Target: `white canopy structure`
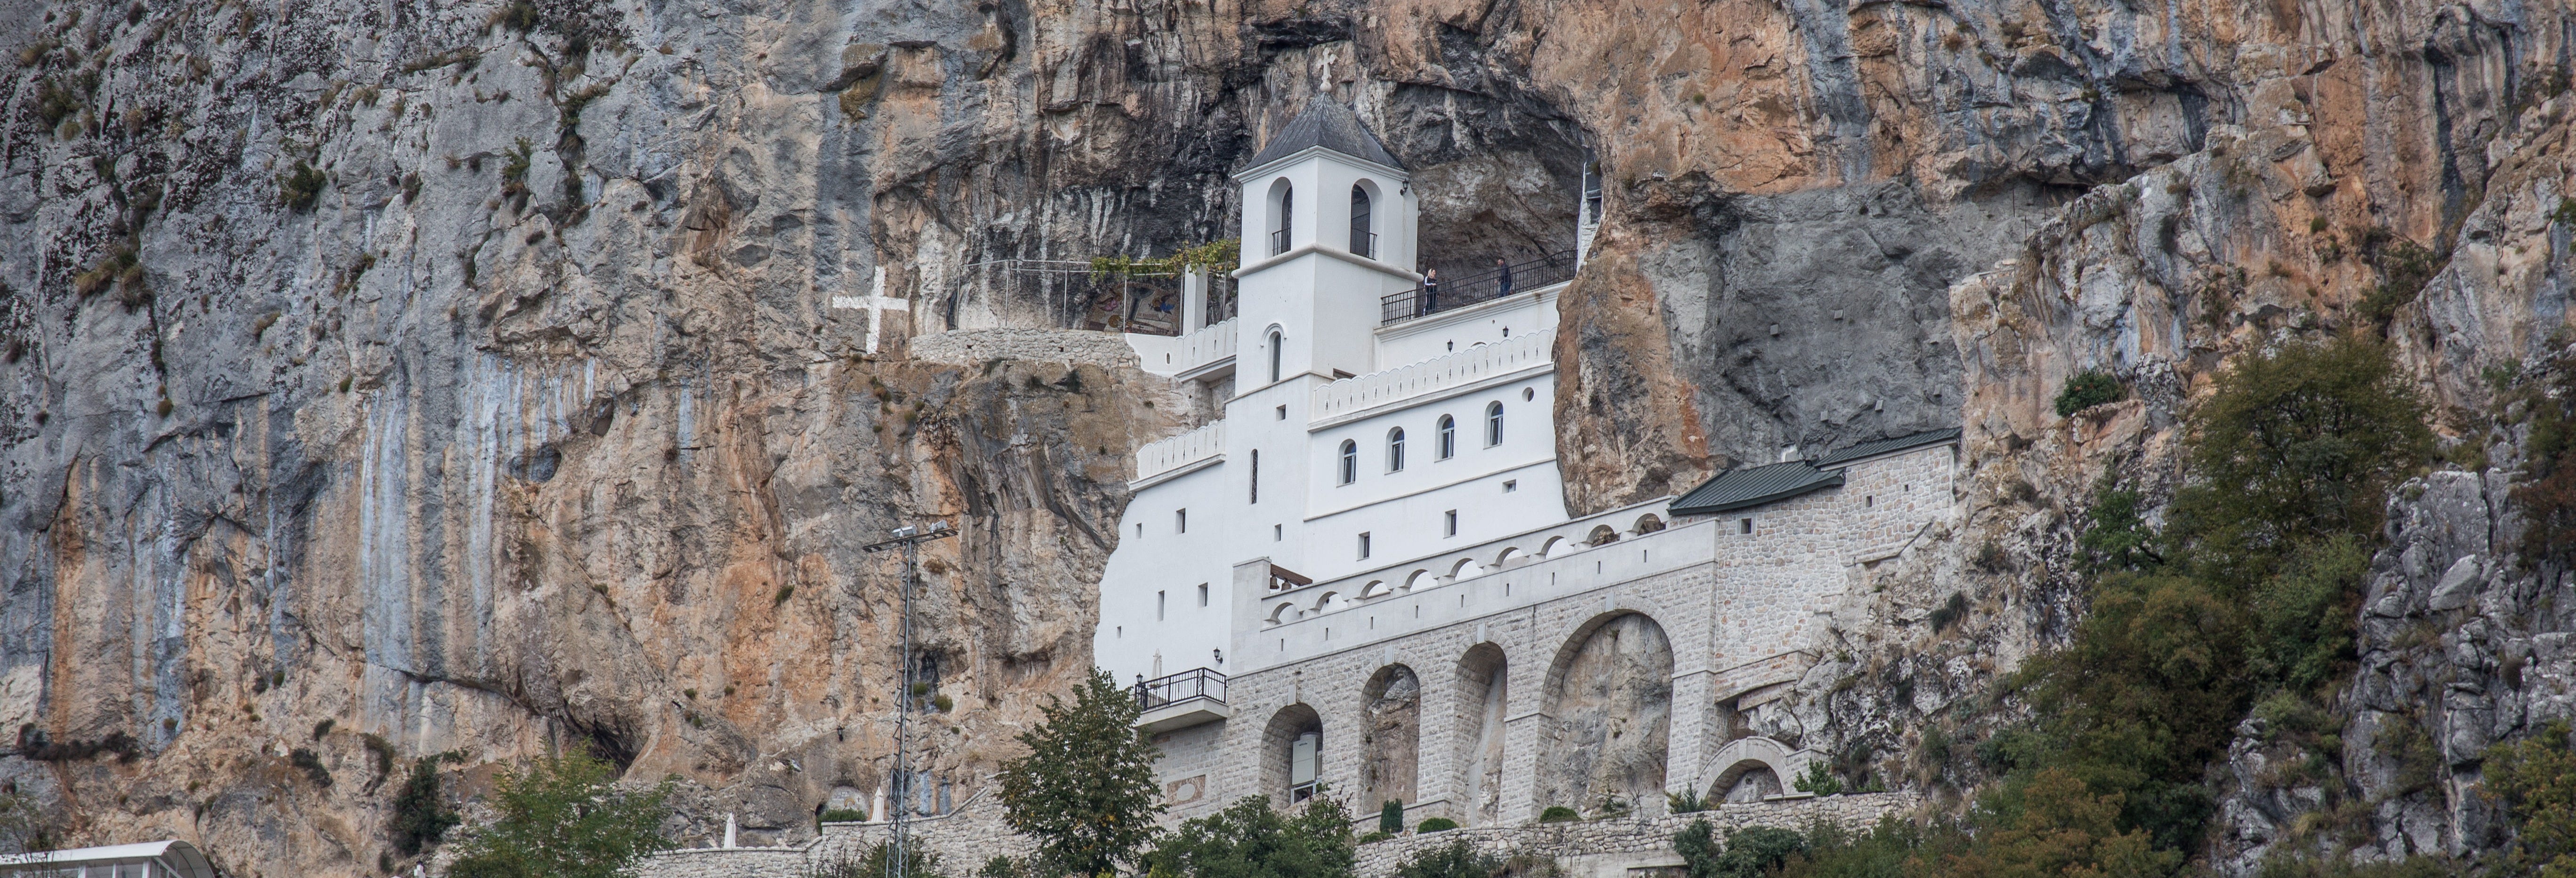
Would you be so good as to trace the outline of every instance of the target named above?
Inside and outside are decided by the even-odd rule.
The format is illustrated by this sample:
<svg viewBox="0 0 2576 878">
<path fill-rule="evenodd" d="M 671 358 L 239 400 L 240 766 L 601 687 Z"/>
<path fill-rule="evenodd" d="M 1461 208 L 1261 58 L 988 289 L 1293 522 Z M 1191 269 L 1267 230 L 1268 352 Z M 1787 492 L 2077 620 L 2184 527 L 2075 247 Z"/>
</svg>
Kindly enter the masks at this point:
<svg viewBox="0 0 2576 878">
<path fill-rule="evenodd" d="M 167 840 L 152 842 L 5 855 L 0 855 L 0 878 L 216 878 L 216 872 L 202 852 L 184 840 Z"/>
</svg>

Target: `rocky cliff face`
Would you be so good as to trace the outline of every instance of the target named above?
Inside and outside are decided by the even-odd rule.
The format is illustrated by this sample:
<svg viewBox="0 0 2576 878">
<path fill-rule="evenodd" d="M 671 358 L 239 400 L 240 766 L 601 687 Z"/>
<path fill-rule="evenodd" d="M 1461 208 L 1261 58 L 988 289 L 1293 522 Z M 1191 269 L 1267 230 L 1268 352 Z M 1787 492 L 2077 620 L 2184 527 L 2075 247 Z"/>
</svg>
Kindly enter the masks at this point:
<svg viewBox="0 0 2576 878">
<path fill-rule="evenodd" d="M 1093 288 L 1037 261 L 1158 252 L 1231 232 L 1231 172 L 1312 94 L 1351 101 L 1417 175 L 1430 266 L 1565 248 L 1587 148 L 1606 176 L 1607 224 L 1565 307 L 1559 408 L 1571 506 L 1587 511 L 1682 489 L 1718 466 L 1928 426 L 1967 428 L 1972 510 L 1844 612 L 1843 649 L 1764 728 L 1881 762 L 1912 751 L 1924 724 L 2060 634 L 2075 612 L 2066 545 L 2089 486 L 2106 466 L 2170 478 L 2176 414 L 2227 355 L 2289 332 L 2377 322 L 2357 310 L 2404 240 L 2428 252 L 2431 284 L 2387 321 L 2459 436 L 2482 437 L 2483 370 L 2539 361 L 2565 312 L 2570 224 L 2548 219 L 2568 192 L 2572 18 L 2562 6 L 2506 3 L 1879 3 L 987 2 L 971 5 L 655 2 L 89 4 L 14 0 L 0 166 L 0 715 L 32 756 L 114 741 L 131 759 L 0 760 L 80 840 L 198 837 L 240 874 L 359 874 L 385 867 L 387 792 L 371 739 L 403 758 L 462 748 L 480 765 L 576 743 L 691 782 L 690 839 L 737 811 L 762 835 L 795 836 L 818 804 L 874 791 L 889 747 L 896 567 L 855 549 L 898 522 L 949 516 L 965 533 L 928 551 L 921 598 L 950 711 L 930 719 L 938 772 L 970 787 L 1044 693 L 1087 666 L 1091 582 L 1114 536 L 1128 451 L 1185 424 L 1195 404 L 1134 370 L 1026 362 L 949 366 L 907 359 L 907 338 L 956 328 L 1081 326 Z M 2397 509 L 2355 692 L 2384 714 L 2439 689 L 2422 726 L 2461 772 L 2387 800 L 2372 829 L 2390 852 L 2479 843 L 2468 753 L 2565 707 L 2540 692 L 2563 629 L 2503 548 L 2515 527 L 2493 470 L 2436 473 Z M 2302 809 L 2298 790 L 2265 790 L 2248 767 L 2230 854 L 2270 844 Z M 2064 420 L 2047 400 L 2077 368 L 2116 370 L 2140 398 Z M 2358 727 L 2345 757 L 2360 777 L 2394 750 Z M 1958 628 L 1921 623 L 1954 592 L 1978 609 Z M 882 291 L 909 309 L 872 313 L 830 301 Z"/>
</svg>

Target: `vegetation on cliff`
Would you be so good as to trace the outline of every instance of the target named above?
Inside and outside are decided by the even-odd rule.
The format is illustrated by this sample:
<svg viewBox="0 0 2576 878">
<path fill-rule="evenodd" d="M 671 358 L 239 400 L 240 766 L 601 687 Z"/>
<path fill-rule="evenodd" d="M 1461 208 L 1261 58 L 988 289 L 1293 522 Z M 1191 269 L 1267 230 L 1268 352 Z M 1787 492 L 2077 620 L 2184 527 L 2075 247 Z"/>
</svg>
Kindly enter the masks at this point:
<svg viewBox="0 0 2576 878">
<path fill-rule="evenodd" d="M 648 790 L 621 789 L 613 785 L 615 770 L 609 763 L 580 752 L 538 758 L 525 768 L 504 770 L 491 803 L 500 811 L 497 821 L 474 830 L 460 845 L 459 854 L 446 875 L 457 878 L 617 878 L 643 856 L 675 846 L 659 830 L 671 810 L 668 801 L 675 786 L 668 780 Z"/>
<path fill-rule="evenodd" d="M 2030 663 L 2000 694 L 2023 701 L 2034 719 L 2003 734 L 1986 751 L 2005 775 L 1957 825 L 1916 832 L 1889 826 L 1867 835 L 1819 837 L 1782 869 L 1785 875 L 1865 875 L 1894 862 L 1955 875 L 2168 875 L 2203 844 L 2214 809 L 2213 764 L 2225 759 L 2239 723 L 2251 714 L 2311 737 L 2328 723 L 2295 721 L 2334 710 L 2331 686 L 2349 671 L 2357 606 L 2388 491 L 2427 460 L 2432 448 L 2425 407 L 2378 340 L 2348 336 L 2249 354 L 2219 376 L 2215 391 L 2189 414 L 2185 484 L 2172 499 L 2163 528 L 2151 525 L 2141 493 L 2106 483 L 2082 540 L 2091 608 L 2065 646 Z"/>
<path fill-rule="evenodd" d="M 1043 722 L 1017 737 L 1028 753 L 1003 765 L 1000 794 L 1006 825 L 1039 841 L 1034 867 L 1042 874 L 1099 875 L 1139 861 L 1139 853 L 1160 831 L 1153 818 L 1163 811 L 1153 769 L 1158 752 L 1134 723 L 1139 711 L 1135 698 L 1104 670 L 1095 669 L 1068 705 L 1052 694 L 1041 710 Z"/>
</svg>

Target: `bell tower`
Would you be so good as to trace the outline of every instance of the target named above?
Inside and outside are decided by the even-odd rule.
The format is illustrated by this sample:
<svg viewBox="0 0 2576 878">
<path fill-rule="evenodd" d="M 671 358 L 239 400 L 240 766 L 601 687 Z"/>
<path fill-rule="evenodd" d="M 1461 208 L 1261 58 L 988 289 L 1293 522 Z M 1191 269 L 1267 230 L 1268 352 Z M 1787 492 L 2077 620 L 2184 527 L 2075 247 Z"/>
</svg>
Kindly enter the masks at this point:
<svg viewBox="0 0 2576 878">
<path fill-rule="evenodd" d="M 1248 169 L 1234 176 L 1241 188 L 1241 267 L 1237 270 L 1241 361 L 1236 380 L 1239 393 L 1309 375 L 1325 380 L 1376 371 L 1373 330 L 1381 323 L 1381 299 L 1414 287 L 1420 276 L 1413 271 L 1418 200 L 1410 190 L 1408 173 L 1348 107 L 1319 94 L 1263 147 Z"/>
</svg>

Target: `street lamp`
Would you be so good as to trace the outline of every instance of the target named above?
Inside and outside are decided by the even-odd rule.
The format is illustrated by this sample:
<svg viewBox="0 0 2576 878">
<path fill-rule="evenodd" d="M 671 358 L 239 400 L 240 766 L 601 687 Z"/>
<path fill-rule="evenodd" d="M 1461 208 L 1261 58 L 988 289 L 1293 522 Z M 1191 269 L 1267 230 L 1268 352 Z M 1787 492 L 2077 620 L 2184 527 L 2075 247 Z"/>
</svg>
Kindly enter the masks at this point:
<svg viewBox="0 0 2576 878">
<path fill-rule="evenodd" d="M 908 727 L 912 693 L 914 623 L 911 600 L 917 567 L 918 544 L 957 535 L 944 519 L 926 526 L 907 525 L 891 530 L 889 539 L 861 547 L 863 552 L 871 554 L 896 549 L 902 550 L 904 571 L 900 594 L 901 609 L 897 735 L 897 750 L 894 763 L 892 834 L 887 878 L 906 878 L 906 851 L 910 788 Z"/>
</svg>

